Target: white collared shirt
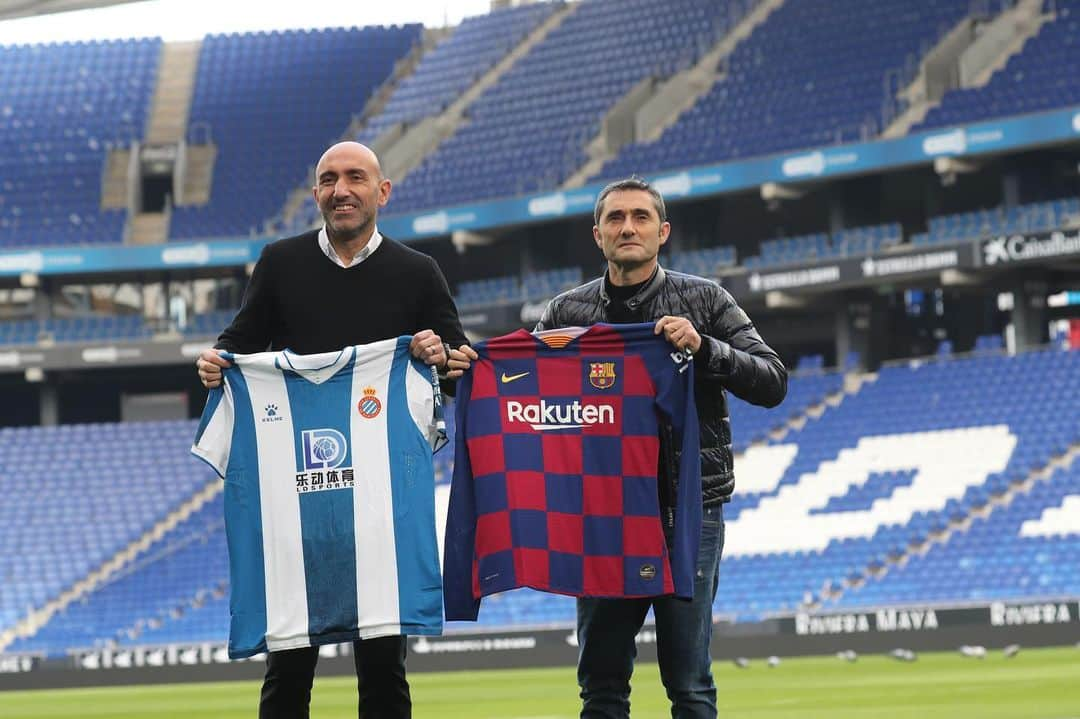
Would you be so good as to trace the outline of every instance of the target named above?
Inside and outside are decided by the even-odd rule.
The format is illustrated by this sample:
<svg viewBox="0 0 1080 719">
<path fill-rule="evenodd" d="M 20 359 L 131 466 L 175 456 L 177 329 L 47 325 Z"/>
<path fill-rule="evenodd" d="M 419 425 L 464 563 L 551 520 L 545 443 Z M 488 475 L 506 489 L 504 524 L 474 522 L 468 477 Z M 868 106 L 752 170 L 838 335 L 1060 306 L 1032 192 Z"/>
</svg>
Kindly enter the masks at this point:
<svg viewBox="0 0 1080 719">
<path fill-rule="evenodd" d="M 345 265 L 342 259 L 339 257 L 329 239 L 325 226 L 320 231 L 318 235 L 318 240 L 320 247 L 325 255 L 338 266 L 345 268 L 353 267 L 359 264 L 370 256 L 373 252 L 377 250 L 383 239 L 376 226 L 369 241 L 364 248 L 353 257 L 350 265 Z"/>
</svg>

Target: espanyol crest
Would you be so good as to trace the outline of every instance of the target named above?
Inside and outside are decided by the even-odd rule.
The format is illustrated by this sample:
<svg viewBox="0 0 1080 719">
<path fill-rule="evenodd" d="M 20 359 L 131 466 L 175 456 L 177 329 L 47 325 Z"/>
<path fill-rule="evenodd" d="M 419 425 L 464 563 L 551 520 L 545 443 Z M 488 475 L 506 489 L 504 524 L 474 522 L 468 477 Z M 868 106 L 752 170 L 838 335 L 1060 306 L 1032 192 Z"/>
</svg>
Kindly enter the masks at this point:
<svg viewBox="0 0 1080 719">
<path fill-rule="evenodd" d="M 372 387 L 367 387 L 363 389 L 364 396 L 358 403 L 358 410 L 361 416 L 368 419 L 376 417 L 381 412 L 381 402 L 376 396 L 376 389 Z"/>
</svg>

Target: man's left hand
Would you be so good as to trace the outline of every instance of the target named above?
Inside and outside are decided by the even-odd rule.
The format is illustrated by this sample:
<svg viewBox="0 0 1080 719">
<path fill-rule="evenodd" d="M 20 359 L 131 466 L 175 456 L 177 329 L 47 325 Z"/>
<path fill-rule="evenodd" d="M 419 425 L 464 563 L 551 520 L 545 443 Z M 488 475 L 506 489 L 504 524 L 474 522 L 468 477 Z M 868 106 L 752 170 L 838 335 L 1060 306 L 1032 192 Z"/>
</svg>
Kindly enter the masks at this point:
<svg viewBox="0 0 1080 719">
<path fill-rule="evenodd" d="M 441 368 L 445 366 L 448 360 L 441 337 L 428 328 L 415 334 L 411 340 L 409 348 L 412 355 L 427 364 Z"/>
<path fill-rule="evenodd" d="M 683 317 L 665 316 L 657 321 L 654 330 L 655 334 L 663 333 L 666 339 L 678 350 L 684 350 L 689 348 L 691 352 L 695 353 L 700 349 L 702 341 L 701 337 L 689 320 Z"/>
<path fill-rule="evenodd" d="M 447 365 L 447 379 L 459 379 L 471 366 L 472 361 L 478 359 L 478 354 L 470 346 L 462 344 L 458 349 L 451 349 L 449 359 Z"/>
</svg>

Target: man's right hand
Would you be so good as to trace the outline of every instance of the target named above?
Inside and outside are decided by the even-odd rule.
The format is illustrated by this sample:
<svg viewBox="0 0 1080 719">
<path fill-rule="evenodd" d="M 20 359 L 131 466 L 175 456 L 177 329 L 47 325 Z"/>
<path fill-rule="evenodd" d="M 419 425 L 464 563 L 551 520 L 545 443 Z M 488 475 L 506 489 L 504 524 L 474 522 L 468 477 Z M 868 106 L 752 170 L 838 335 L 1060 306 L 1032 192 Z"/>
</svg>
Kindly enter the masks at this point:
<svg viewBox="0 0 1080 719">
<path fill-rule="evenodd" d="M 218 355 L 220 350 L 212 349 L 207 349 L 202 351 L 196 361 L 196 365 L 201 382 L 208 389 L 220 386 L 222 381 L 222 369 L 230 367 L 232 363 Z"/>
</svg>

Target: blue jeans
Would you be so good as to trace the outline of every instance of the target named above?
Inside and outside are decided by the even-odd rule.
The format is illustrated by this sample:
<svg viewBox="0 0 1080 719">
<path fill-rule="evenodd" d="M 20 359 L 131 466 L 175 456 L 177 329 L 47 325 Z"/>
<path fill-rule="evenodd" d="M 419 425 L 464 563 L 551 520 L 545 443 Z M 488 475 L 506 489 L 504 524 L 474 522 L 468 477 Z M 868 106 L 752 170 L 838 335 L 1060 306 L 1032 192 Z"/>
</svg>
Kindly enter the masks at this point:
<svg viewBox="0 0 1080 719">
<path fill-rule="evenodd" d="M 658 660 L 662 681 L 672 705 L 672 717 L 679 719 L 716 718 L 716 687 L 711 672 L 710 640 L 712 633 L 712 604 L 718 587 L 718 567 L 724 540 L 722 504 L 703 509 L 703 522 L 693 600 L 689 602 L 671 597 L 632 599 L 577 599 L 577 631 L 579 644 L 578 681 L 583 702 L 581 719 L 622 719 L 630 716 L 630 683 L 636 651 L 635 636 L 642 627 L 650 606 L 654 612 Z"/>
</svg>

